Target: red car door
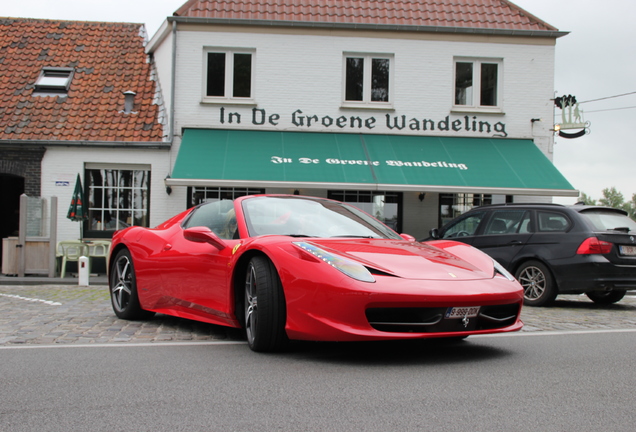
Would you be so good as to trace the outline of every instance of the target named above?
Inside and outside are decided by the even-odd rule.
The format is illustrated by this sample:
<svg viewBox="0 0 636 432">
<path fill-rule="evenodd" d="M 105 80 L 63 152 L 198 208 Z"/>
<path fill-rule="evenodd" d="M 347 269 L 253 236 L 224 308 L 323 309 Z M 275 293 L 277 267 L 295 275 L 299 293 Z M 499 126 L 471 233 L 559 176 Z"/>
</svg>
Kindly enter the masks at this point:
<svg viewBox="0 0 636 432">
<path fill-rule="evenodd" d="M 172 298 L 175 310 L 203 317 L 217 317 L 223 320 L 230 318 L 233 311 L 229 267 L 233 246 L 237 241 L 227 241 L 228 247 L 221 250 L 207 243 L 200 243 L 188 240 L 184 237 L 182 229 L 172 237 L 161 258 L 163 281 L 166 294 Z"/>
</svg>

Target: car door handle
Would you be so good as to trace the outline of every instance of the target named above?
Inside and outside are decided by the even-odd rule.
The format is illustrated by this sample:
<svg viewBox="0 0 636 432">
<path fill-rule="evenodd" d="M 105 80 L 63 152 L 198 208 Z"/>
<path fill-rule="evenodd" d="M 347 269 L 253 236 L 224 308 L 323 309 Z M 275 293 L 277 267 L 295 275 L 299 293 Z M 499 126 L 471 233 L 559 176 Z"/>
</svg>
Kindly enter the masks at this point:
<svg viewBox="0 0 636 432">
<path fill-rule="evenodd" d="M 170 244 L 165 244 L 163 248 L 164 251 L 167 251 L 171 249 L 172 247 L 172 245 Z"/>
<path fill-rule="evenodd" d="M 524 243 L 518 240 L 514 240 L 509 242 L 509 245 L 521 245 Z"/>
</svg>

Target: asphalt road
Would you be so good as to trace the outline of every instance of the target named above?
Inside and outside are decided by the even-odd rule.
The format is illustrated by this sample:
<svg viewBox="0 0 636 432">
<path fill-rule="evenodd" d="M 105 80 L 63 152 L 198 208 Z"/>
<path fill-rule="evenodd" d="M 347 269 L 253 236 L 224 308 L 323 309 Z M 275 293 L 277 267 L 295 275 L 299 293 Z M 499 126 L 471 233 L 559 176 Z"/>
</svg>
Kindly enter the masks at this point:
<svg viewBox="0 0 636 432">
<path fill-rule="evenodd" d="M 605 332 L 553 333 L 519 333 L 513 336 L 475 337 L 459 343 L 424 342 L 357 344 L 298 343 L 290 352 L 273 355 L 253 354 L 244 343 L 210 342 L 44 346 L 6 346 L 0 350 L 0 369 L 2 430 L 13 431 L 260 431 L 421 431 L 634 431 L 633 390 L 636 386 L 634 367 L 636 331 L 612 331 Z"/>
<path fill-rule="evenodd" d="M 268 431 L 385 431 L 389 430 L 494 431 L 634 431 L 636 420 L 633 410 L 633 390 L 636 386 L 636 298 L 632 294 L 616 305 L 598 306 L 583 296 L 561 296 L 552 308 L 524 308 L 522 315 L 524 331 L 508 335 L 473 337 L 461 342 L 422 341 L 394 343 L 295 343 L 289 352 L 272 355 L 251 353 L 239 332 L 216 326 L 160 315 L 149 321 L 130 322 L 117 319 L 111 310 L 106 286 L 85 287 L 54 285 L 18 286 L 0 285 L 0 431 Z"/>
</svg>

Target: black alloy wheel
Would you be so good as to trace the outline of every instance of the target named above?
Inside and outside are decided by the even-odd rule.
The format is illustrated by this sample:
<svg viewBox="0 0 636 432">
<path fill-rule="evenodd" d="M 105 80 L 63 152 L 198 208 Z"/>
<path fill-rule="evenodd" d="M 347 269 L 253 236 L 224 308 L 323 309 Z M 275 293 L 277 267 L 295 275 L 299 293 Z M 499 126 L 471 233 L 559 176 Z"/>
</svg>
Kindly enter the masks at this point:
<svg viewBox="0 0 636 432">
<path fill-rule="evenodd" d="M 110 274 L 109 284 L 111 301 L 114 312 L 119 318 L 129 320 L 139 320 L 151 318 L 156 313 L 148 311 L 142 309 L 140 305 L 137 292 L 135 272 L 132 259 L 130 253 L 127 249 L 121 249 L 116 256 Z"/>
<path fill-rule="evenodd" d="M 524 293 L 524 304 L 530 306 L 547 306 L 555 300 L 558 292 L 552 275 L 548 268 L 542 263 L 538 261 L 529 261 L 522 264 L 516 272 L 515 277 L 523 287 Z"/>
<path fill-rule="evenodd" d="M 612 304 L 617 302 L 621 300 L 626 294 L 626 290 L 612 290 L 610 291 L 595 291 L 587 292 L 586 294 L 594 303 L 601 304 Z"/>
<path fill-rule="evenodd" d="M 262 352 L 272 352 L 279 351 L 284 348 L 288 340 L 285 332 L 286 308 L 282 286 L 277 272 L 272 262 L 264 256 L 255 256 L 250 261 L 247 268 L 245 283 L 244 314 L 244 322 L 248 345 L 253 351 Z"/>
</svg>

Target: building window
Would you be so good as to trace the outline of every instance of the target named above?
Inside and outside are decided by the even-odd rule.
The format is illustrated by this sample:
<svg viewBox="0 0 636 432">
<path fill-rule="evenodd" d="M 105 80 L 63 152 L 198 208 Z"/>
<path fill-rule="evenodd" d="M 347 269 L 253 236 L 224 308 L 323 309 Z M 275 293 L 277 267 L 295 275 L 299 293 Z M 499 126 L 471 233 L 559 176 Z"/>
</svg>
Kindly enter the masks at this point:
<svg viewBox="0 0 636 432">
<path fill-rule="evenodd" d="M 347 54 L 344 60 L 344 106 L 372 106 L 376 105 L 385 107 L 392 102 L 391 93 L 392 63 L 393 65 L 392 56 L 386 56 Z"/>
<path fill-rule="evenodd" d="M 150 173 L 149 167 L 141 166 L 111 168 L 107 167 L 87 166 L 85 172 L 87 196 L 89 206 L 88 211 L 89 220 L 85 223 L 84 237 L 111 237 L 114 231 L 134 225 L 148 227 L 149 221 Z"/>
<path fill-rule="evenodd" d="M 241 102 L 251 101 L 253 97 L 253 52 L 246 51 L 220 50 L 210 50 L 205 52 L 205 80 L 204 101 L 214 101 L 219 100 Z"/>
<path fill-rule="evenodd" d="M 239 197 L 249 195 L 264 194 L 266 189 L 252 188 L 215 187 L 189 187 L 187 194 L 188 198 L 187 207 L 189 208 L 203 203 L 221 200 L 233 200 Z"/>
<path fill-rule="evenodd" d="M 442 227 L 455 218 L 475 207 L 490 204 L 492 203 L 492 195 L 486 194 L 479 194 L 462 193 L 458 194 L 439 194 L 439 227 Z"/>
<path fill-rule="evenodd" d="M 362 191 L 348 191 L 328 191 L 328 198 L 344 202 L 352 205 L 366 212 L 382 222 L 400 234 L 402 227 L 402 192 Z"/>
<path fill-rule="evenodd" d="M 485 60 L 455 60 L 454 106 L 462 108 L 495 108 L 500 107 L 500 77 L 501 61 Z"/>
<path fill-rule="evenodd" d="M 38 78 L 35 83 L 35 94 L 66 94 L 69 88 L 73 75 L 73 69 L 65 68 L 43 68 Z"/>
</svg>

